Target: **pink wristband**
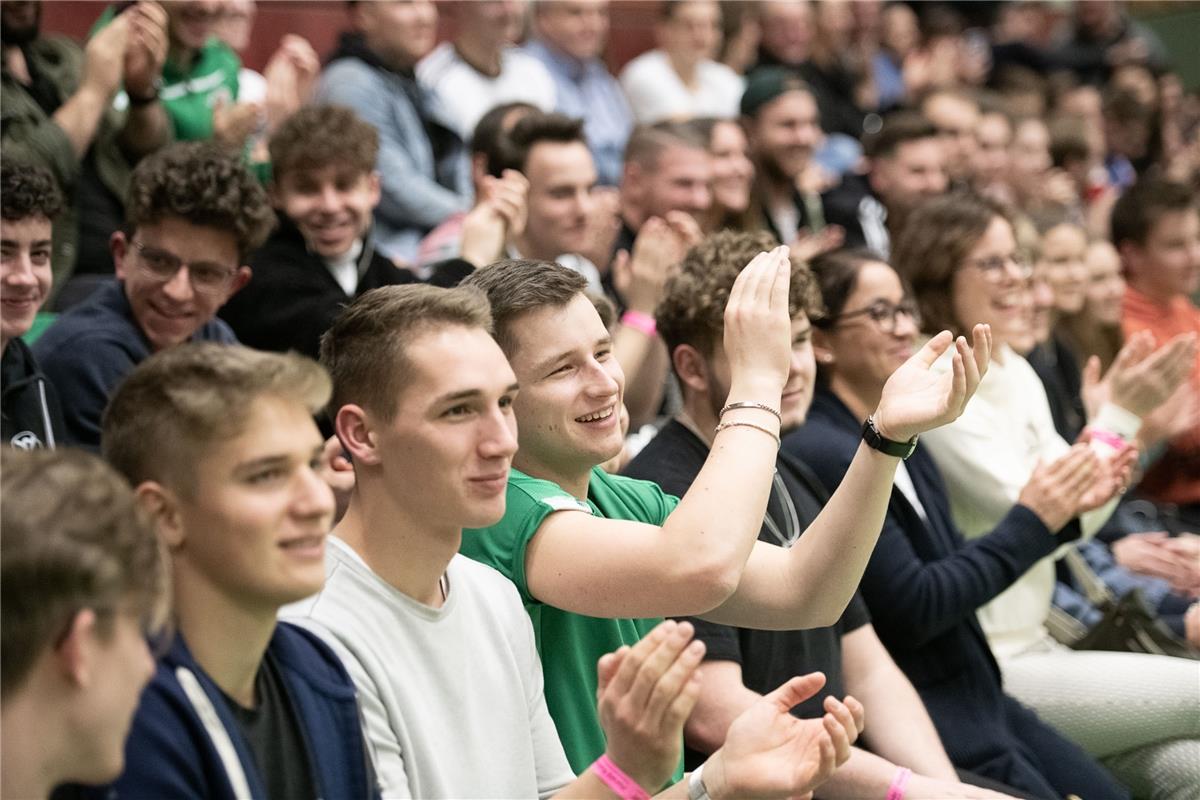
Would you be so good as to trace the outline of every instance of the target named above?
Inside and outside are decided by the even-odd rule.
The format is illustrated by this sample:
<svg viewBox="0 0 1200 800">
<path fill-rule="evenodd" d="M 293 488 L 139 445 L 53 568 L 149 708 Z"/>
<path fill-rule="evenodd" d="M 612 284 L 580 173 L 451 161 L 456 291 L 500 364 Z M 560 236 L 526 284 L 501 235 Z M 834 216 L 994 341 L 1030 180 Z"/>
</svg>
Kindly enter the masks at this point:
<svg viewBox="0 0 1200 800">
<path fill-rule="evenodd" d="M 889 788 L 886 796 L 886 800 L 903 800 L 907 783 L 912 773 L 910 769 L 901 767 L 897 772 Z"/>
<path fill-rule="evenodd" d="M 637 311 L 631 310 L 626 310 L 620 318 L 621 324 L 639 331 L 648 336 L 652 337 L 656 335 L 656 320 L 652 315 Z"/>
<path fill-rule="evenodd" d="M 650 795 L 636 782 L 625 773 L 606 755 L 602 755 L 591 766 L 596 776 L 622 800 L 649 800 Z"/>
</svg>

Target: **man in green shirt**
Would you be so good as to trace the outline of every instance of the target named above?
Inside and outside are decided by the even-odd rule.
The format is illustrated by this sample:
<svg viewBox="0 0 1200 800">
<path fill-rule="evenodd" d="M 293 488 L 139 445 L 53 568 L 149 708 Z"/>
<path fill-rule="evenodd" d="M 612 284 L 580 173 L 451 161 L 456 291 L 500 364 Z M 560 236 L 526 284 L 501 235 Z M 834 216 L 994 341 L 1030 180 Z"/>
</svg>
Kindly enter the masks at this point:
<svg viewBox="0 0 1200 800">
<path fill-rule="evenodd" d="M 499 570 L 515 583 L 534 623 L 544 667 L 546 700 L 573 768 L 580 770 L 604 750 L 593 702 L 596 680 L 591 666 L 602 653 L 636 641 L 662 616 L 690 615 L 744 628 L 787 629 L 833 625 L 852 597 L 880 530 L 899 456 L 916 435 L 956 418 L 977 386 L 989 358 L 990 332 L 982 325 L 973 332 L 974 346 L 945 332 L 935 337 L 891 378 L 864 434 L 873 444 L 862 445 L 842 485 L 798 545 L 787 550 L 756 542 L 771 487 L 781 419 L 807 397 L 790 320 L 802 301 L 791 288 L 788 249 L 784 247 L 757 256 L 740 274 L 726 303 L 724 342 L 729 392 L 709 458 L 687 494 L 677 502 L 652 484 L 605 474 L 596 467 L 621 451 L 619 416 L 625 378 L 611 351 L 611 338 L 584 289 L 584 278 L 553 263 L 506 260 L 474 273 L 465 283 L 485 290 L 491 302 L 496 336 L 522 388 L 513 405 L 520 435 L 502 521 L 482 531 L 464 534 L 462 552 Z M 928 368 L 953 345 L 953 371 L 939 376 Z"/>
</svg>

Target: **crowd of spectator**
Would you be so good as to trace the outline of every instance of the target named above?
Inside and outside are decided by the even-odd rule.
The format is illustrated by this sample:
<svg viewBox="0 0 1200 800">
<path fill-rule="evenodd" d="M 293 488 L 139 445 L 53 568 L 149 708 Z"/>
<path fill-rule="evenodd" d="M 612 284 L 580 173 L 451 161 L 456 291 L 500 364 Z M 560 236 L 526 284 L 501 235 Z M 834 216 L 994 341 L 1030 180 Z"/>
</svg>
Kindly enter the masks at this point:
<svg viewBox="0 0 1200 800">
<path fill-rule="evenodd" d="M 242 65 L 258 10 L 252 0 L 139 0 L 99 7 L 83 44 L 43 29 L 40 2 L 3 0 L 0 183 L 2 797 L 11 798 L 787 798 L 1184 800 L 1200 785 L 1200 94 L 1185 90 L 1167 47 L 1116 0 L 915 3 L 874 0 L 655 1 L 651 47 L 612 71 L 609 0 L 361 0 L 344 4 L 344 29 L 328 53 L 287 31 L 258 73 Z"/>
</svg>

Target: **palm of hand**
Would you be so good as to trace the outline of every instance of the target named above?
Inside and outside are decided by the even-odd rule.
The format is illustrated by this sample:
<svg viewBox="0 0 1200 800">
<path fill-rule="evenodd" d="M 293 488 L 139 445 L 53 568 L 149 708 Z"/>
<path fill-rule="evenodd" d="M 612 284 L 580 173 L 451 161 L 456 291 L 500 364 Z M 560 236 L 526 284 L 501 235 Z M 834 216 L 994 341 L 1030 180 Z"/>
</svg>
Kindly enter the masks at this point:
<svg viewBox="0 0 1200 800">
<path fill-rule="evenodd" d="M 789 796 L 811 792 L 831 775 L 835 767 L 832 746 L 821 746 L 830 739 L 821 719 L 801 719 L 764 702 L 738 718 L 731 726 L 726 748 L 737 741 L 736 752 L 726 753 L 726 777 L 728 785 L 738 787 L 746 796 Z"/>
<path fill-rule="evenodd" d="M 900 442 L 954 420 L 962 410 L 962 401 L 955 391 L 953 372 L 933 372 L 911 358 L 889 378 L 884 387 L 876 418 L 877 427 Z"/>
</svg>

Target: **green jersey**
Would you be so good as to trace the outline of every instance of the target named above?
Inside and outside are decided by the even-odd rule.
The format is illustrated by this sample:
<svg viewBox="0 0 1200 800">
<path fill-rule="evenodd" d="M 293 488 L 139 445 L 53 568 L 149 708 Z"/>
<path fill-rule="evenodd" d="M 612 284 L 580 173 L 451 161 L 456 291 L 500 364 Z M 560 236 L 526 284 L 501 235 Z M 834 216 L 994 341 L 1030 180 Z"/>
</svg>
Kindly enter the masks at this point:
<svg viewBox="0 0 1200 800">
<path fill-rule="evenodd" d="M 553 482 L 537 479 L 513 469 L 507 487 L 505 518 L 489 528 L 464 532 L 461 553 L 496 569 L 515 583 L 532 622 L 543 667 L 546 702 L 573 771 L 581 774 L 607 747 L 596 708 L 596 663 L 601 656 L 624 645 L 633 645 L 659 623 L 659 619 L 605 619 L 574 614 L 541 603 L 530 594 L 525 573 L 525 550 L 545 517 L 558 511 L 579 511 L 607 519 L 628 520 L 661 526 L 679 501 L 652 483 L 608 474 L 597 468 L 592 471 L 586 503 L 576 498 Z M 682 778 L 682 761 L 674 778 Z"/>
</svg>

